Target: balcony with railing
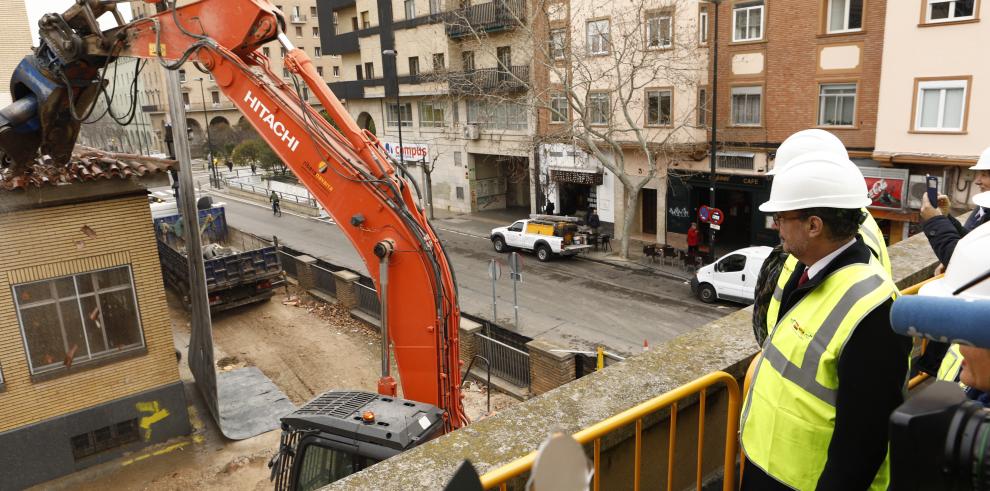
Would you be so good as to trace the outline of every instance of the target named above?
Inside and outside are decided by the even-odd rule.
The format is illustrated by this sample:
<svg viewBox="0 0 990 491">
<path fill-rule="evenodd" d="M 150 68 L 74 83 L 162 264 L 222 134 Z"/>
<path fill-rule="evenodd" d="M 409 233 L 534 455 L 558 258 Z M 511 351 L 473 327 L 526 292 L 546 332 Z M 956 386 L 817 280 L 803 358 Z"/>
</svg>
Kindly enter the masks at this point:
<svg viewBox="0 0 990 491">
<path fill-rule="evenodd" d="M 512 66 L 507 69 L 501 67 L 476 69 L 462 72 L 450 72 L 448 78 L 450 93 L 461 94 L 506 93 L 525 91 L 530 83 L 530 71 L 529 66 Z"/>
<path fill-rule="evenodd" d="M 298 15 L 294 14 L 289 17 L 292 24 L 305 24 L 309 18 L 305 15 Z"/>
<path fill-rule="evenodd" d="M 447 27 L 447 33 L 450 38 L 456 39 L 470 36 L 474 33 L 491 33 L 511 30 L 520 25 L 526 19 L 526 7 L 523 0 L 494 0 L 490 2 L 453 10 L 448 14 Z"/>
</svg>

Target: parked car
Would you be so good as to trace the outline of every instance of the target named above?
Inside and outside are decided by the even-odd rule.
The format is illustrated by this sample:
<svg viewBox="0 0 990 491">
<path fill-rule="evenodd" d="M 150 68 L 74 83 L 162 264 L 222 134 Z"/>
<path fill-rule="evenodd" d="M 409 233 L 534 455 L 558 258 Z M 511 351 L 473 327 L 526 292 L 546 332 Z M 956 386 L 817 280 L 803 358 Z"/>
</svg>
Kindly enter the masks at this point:
<svg viewBox="0 0 990 491">
<path fill-rule="evenodd" d="M 516 249 L 533 251 L 541 262 L 549 261 L 554 255 L 565 256 L 572 256 L 592 247 L 587 244 L 580 244 L 575 241 L 577 225 L 565 220 L 555 221 L 544 219 L 528 219 L 517 221 L 506 227 L 499 227 L 492 229 L 490 236 L 495 251 L 501 253 Z"/>
<path fill-rule="evenodd" d="M 772 251 L 772 247 L 762 246 L 753 246 L 734 251 L 720 258 L 715 262 L 699 269 L 691 282 L 692 292 L 697 295 L 700 300 L 706 303 L 711 303 L 718 299 L 722 299 L 745 304 L 752 304 L 754 301 L 756 284 L 761 266 Z"/>
</svg>

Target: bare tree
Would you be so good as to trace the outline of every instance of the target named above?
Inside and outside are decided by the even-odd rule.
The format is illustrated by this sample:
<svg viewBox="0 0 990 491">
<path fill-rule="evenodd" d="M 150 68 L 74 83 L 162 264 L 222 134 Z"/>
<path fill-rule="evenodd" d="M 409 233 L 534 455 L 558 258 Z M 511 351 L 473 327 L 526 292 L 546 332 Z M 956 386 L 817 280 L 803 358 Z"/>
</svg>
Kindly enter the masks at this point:
<svg viewBox="0 0 990 491">
<path fill-rule="evenodd" d="M 520 0 L 493 0 L 491 13 L 480 15 L 472 10 L 480 5 L 455 10 L 447 26 L 471 37 L 472 49 L 495 61 L 495 68 L 465 69 L 446 77 L 453 93 L 488 101 L 491 106 L 524 105 L 538 127 L 532 142 L 574 142 L 613 174 L 624 190 L 620 256 L 628 258 L 630 236 L 642 189 L 657 178 L 665 185 L 668 166 L 673 159 L 696 154 L 705 148 L 705 130 L 696 126 L 695 87 L 707 80 L 707 51 L 698 44 L 697 0 L 633 0 L 632 4 L 600 0 L 575 0 L 565 3 L 537 0 L 527 6 Z M 511 15 L 517 30 L 528 52 L 518 53 L 520 43 L 512 43 L 512 58 L 528 62 L 527 70 L 506 64 L 506 58 L 487 32 L 483 19 Z M 692 102 L 674 105 L 674 100 L 686 97 Z"/>
</svg>

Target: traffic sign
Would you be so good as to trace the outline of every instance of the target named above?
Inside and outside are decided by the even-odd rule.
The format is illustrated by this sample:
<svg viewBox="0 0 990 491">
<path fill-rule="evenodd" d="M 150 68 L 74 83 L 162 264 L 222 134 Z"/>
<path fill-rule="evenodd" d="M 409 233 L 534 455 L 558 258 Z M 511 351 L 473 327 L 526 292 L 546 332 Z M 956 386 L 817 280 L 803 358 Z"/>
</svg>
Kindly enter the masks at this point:
<svg viewBox="0 0 990 491">
<path fill-rule="evenodd" d="M 510 279 L 514 281 L 521 281 L 521 256 L 516 252 L 511 252 L 509 257 Z"/>
<path fill-rule="evenodd" d="M 714 208 L 710 210 L 709 222 L 716 225 L 721 225 L 724 220 L 724 216 L 723 211 L 717 208 Z"/>
<path fill-rule="evenodd" d="M 713 230 L 720 230 L 720 226 L 717 224 L 712 223 L 711 225 L 710 223 L 710 228 Z"/>
<path fill-rule="evenodd" d="M 488 277 L 494 281 L 496 281 L 500 279 L 502 272 L 500 263 L 496 259 L 491 259 L 489 264 L 488 271 Z"/>
<path fill-rule="evenodd" d="M 698 211 L 698 216 L 700 221 L 704 223 L 708 223 L 711 211 L 711 208 L 703 204 Z"/>
</svg>

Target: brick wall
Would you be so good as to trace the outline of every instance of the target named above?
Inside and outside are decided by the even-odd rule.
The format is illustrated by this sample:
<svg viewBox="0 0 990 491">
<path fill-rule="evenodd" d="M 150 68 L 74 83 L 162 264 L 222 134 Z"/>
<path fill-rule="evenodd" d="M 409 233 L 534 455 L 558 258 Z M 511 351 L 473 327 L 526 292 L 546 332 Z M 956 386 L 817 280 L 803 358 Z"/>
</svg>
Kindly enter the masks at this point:
<svg viewBox="0 0 990 491">
<path fill-rule="evenodd" d="M 0 82 L 0 107 L 9 104 L 9 77 L 23 57 L 31 53 L 31 38 L 30 29 L 34 26 L 29 26 L 25 5 L 25 0 L 11 0 L 3 2 L 3 8 L 0 8 L 0 26 L 4 27 L 0 31 Z"/>
<path fill-rule="evenodd" d="M 0 393 L 0 432 L 12 429 L 179 381 L 171 329 L 149 208 L 144 195 L 89 203 L 0 214 L 0 234 L 4 243 L 4 252 L 0 257 L 0 361 L 7 389 Z M 94 368 L 78 365 L 62 376 L 43 381 L 32 381 L 12 293 L 12 284 L 51 278 L 121 265 L 131 266 L 147 353 Z"/>
<path fill-rule="evenodd" d="M 527 343 L 530 356 L 530 373 L 531 377 L 530 392 L 534 395 L 540 395 L 574 380 L 576 375 L 575 358 L 573 353 L 556 352 L 552 351 L 563 348 L 550 342 L 540 339 L 536 339 Z"/>
<path fill-rule="evenodd" d="M 871 152 L 874 147 L 886 2 L 882 0 L 866 2 L 862 31 L 843 34 L 824 34 L 824 19 L 827 6 L 826 0 L 775 0 L 765 2 L 764 38 L 760 42 L 732 43 L 732 7 L 738 0 L 722 2 L 719 12 L 718 107 L 719 141 L 746 143 L 754 148 L 775 147 L 793 132 L 817 126 L 819 85 L 823 82 L 857 82 L 855 128 L 826 128 L 840 138 L 850 151 Z M 762 126 L 757 128 L 730 127 L 730 86 L 763 84 Z M 819 69 L 818 50 L 824 46 L 857 44 L 861 46 L 861 63 L 857 69 L 823 71 Z M 764 55 L 764 69 L 760 74 L 732 75 L 733 55 L 755 53 Z"/>
</svg>

